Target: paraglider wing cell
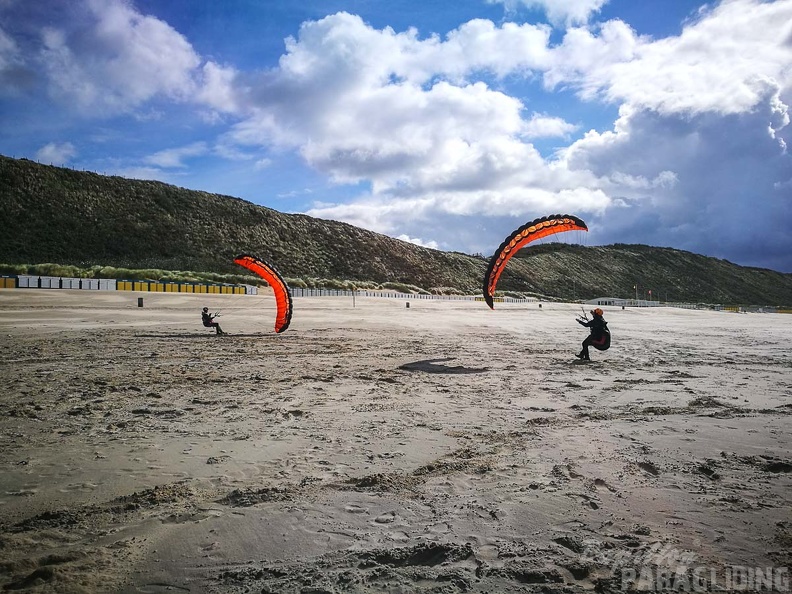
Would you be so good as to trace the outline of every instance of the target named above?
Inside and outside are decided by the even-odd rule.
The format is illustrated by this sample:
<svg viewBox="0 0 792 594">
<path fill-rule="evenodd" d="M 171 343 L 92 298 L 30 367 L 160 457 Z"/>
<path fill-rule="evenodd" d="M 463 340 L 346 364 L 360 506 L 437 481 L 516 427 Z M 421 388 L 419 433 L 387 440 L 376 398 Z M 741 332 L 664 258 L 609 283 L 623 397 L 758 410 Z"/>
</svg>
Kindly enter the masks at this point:
<svg viewBox="0 0 792 594">
<path fill-rule="evenodd" d="M 292 299 L 287 285 L 281 276 L 274 267 L 259 258 L 247 254 L 243 254 L 234 259 L 235 263 L 248 269 L 264 279 L 273 289 L 276 300 L 277 310 L 275 326 L 275 332 L 278 333 L 284 332 L 288 327 L 290 323 L 292 314 Z"/>
<path fill-rule="evenodd" d="M 506 238 L 491 258 L 483 282 L 483 292 L 485 301 L 490 308 L 494 309 L 493 299 L 498 280 L 510 258 L 520 249 L 527 244 L 540 238 L 562 232 L 575 230 L 588 231 L 585 222 L 576 216 L 559 214 L 538 218 L 523 225 Z"/>
</svg>

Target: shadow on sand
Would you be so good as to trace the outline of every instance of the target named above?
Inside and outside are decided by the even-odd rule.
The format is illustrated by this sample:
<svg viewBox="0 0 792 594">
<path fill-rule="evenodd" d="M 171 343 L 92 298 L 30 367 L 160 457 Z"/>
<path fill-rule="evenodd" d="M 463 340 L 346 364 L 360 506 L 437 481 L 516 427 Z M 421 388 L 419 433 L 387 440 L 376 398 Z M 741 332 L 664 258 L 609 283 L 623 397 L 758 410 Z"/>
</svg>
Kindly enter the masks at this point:
<svg viewBox="0 0 792 594">
<path fill-rule="evenodd" d="M 219 335 L 213 332 L 182 333 L 178 334 L 162 333 L 140 333 L 133 335 L 137 338 L 177 339 L 198 339 L 213 338 L 217 337 L 218 339 L 237 338 L 263 337 L 268 336 L 273 333 L 234 333 L 232 334 L 226 333 Z"/>
<path fill-rule="evenodd" d="M 489 370 L 489 367 L 479 368 L 474 368 L 461 366 L 450 366 L 437 363 L 441 362 L 455 360 L 452 357 L 436 359 L 423 360 L 401 365 L 398 369 L 409 371 L 415 371 L 428 373 L 447 374 L 470 374 L 483 373 Z"/>
<path fill-rule="evenodd" d="M 589 360 L 580 359 L 576 359 L 571 361 L 572 366 L 573 365 L 592 365 L 596 364 L 596 363 L 589 359 Z"/>
</svg>

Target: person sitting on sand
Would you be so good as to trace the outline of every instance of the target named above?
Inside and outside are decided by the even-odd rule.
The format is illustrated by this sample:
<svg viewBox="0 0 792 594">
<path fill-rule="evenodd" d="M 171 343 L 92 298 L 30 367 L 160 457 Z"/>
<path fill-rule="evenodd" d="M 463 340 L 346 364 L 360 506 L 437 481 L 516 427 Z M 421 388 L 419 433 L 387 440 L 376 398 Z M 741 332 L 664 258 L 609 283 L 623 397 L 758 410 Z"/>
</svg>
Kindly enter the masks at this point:
<svg viewBox="0 0 792 594">
<path fill-rule="evenodd" d="M 216 334 L 225 334 L 220 327 L 219 323 L 215 322 L 214 319 L 218 314 L 213 315 L 208 312 L 208 307 L 204 307 L 202 313 L 202 321 L 204 326 L 207 327 L 216 329 Z"/>
<path fill-rule="evenodd" d="M 610 335 L 606 322 L 603 317 L 603 310 L 600 308 L 596 308 L 590 311 L 593 317 L 591 320 L 578 318 L 577 322 L 584 326 L 590 328 L 590 335 L 583 341 L 581 352 L 576 355 L 579 359 L 586 360 L 590 360 L 589 351 L 589 346 L 593 346 L 599 350 L 607 350 L 610 345 Z"/>
</svg>

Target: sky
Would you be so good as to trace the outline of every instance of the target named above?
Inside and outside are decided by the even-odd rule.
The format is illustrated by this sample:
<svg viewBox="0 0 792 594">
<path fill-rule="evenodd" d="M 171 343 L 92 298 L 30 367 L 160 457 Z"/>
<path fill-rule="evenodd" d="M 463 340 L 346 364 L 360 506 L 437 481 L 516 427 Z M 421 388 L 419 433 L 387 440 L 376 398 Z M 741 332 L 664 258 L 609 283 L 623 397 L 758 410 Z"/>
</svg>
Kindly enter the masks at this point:
<svg viewBox="0 0 792 594">
<path fill-rule="evenodd" d="M 110 175 L 159 180 L 182 187 L 237 197 L 278 210 L 345 222 L 431 248 L 489 256 L 511 231 L 535 217 L 571 213 L 588 222 L 585 245 L 634 243 L 679 249 L 792 274 L 792 125 L 792 0 L 727 0 L 709 3 L 681 0 L 235 0 L 0 0 L 0 154 Z"/>
</svg>

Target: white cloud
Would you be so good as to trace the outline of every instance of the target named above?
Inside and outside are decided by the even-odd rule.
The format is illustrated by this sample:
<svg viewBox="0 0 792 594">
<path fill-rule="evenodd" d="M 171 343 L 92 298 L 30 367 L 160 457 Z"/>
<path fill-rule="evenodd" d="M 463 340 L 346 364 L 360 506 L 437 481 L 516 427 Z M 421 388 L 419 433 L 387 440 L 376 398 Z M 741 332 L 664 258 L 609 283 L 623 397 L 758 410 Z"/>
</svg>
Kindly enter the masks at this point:
<svg viewBox="0 0 792 594">
<path fill-rule="evenodd" d="M 415 31 L 398 34 L 389 29 L 378 31 L 364 24 L 359 17 L 341 13 L 302 25 L 299 39 L 290 40 L 279 67 L 247 83 L 251 85 L 247 104 L 253 115 L 234 128 L 233 137 L 238 143 L 298 148 L 308 163 L 341 184 L 370 180 L 375 193 L 392 192 L 400 194 L 453 189 L 483 189 L 503 182 L 504 177 L 523 174 L 527 164 L 541 166 L 541 159 L 534 149 L 518 139 L 530 133 L 557 134 L 570 131 L 560 118 L 525 121 L 522 102 L 480 82 L 465 83 L 464 77 L 479 69 L 499 74 L 539 67 L 546 59 L 547 30 L 538 27 L 509 25 L 499 28 L 487 21 L 472 21 L 448 35 L 446 42 L 435 38 L 419 40 Z M 437 75 L 450 77 L 456 81 L 436 79 Z"/>
<path fill-rule="evenodd" d="M 566 137 L 577 130 L 579 126 L 566 122 L 563 118 L 534 113 L 529 121 L 525 125 L 525 135 L 531 138 Z"/>
<path fill-rule="evenodd" d="M 790 220 L 789 191 L 776 183 L 792 176 L 792 158 L 766 127 L 775 114 L 777 97 L 770 95 L 751 112 L 725 119 L 715 112 L 691 116 L 662 114 L 645 110 L 625 110 L 613 131 L 600 134 L 592 132 L 573 144 L 562 156 L 567 167 L 589 171 L 604 182 L 609 195 L 621 198 L 621 204 L 608 209 L 598 224 L 597 236 L 602 243 L 616 241 L 673 246 L 745 263 L 759 262 L 759 253 L 782 270 L 791 270 L 792 239 L 786 229 Z"/>
<path fill-rule="evenodd" d="M 13 96 L 33 86 L 36 76 L 27 64 L 22 51 L 18 44 L 7 32 L 0 28 L 0 95 Z"/>
<path fill-rule="evenodd" d="M 221 139 L 221 140 L 216 143 L 211 150 L 212 154 L 216 155 L 224 159 L 231 161 L 250 161 L 256 159 L 256 154 L 249 151 L 240 150 L 239 146 L 228 143 Z"/>
<path fill-rule="evenodd" d="M 579 169 L 570 172 L 562 163 L 545 162 L 526 138 L 570 136 L 577 128 L 553 114 L 536 114 L 526 120 L 521 101 L 467 78 L 484 69 L 497 75 L 544 72 L 546 86 L 573 85 L 588 99 L 603 97 L 624 103 L 626 109 L 656 109 L 664 113 L 751 110 L 783 76 L 781 9 L 765 8 L 747 24 L 732 15 L 736 5 L 753 9 L 756 3 L 749 0 L 734 0 L 688 26 L 680 37 L 657 42 L 637 37 L 625 23 L 609 21 L 596 34 L 586 29 L 570 29 L 560 46 L 550 48 L 546 29 L 508 24 L 498 28 L 488 21 L 470 21 L 445 37 L 420 40 L 416 31 L 375 30 L 356 16 L 341 13 L 302 25 L 299 38 L 290 40 L 278 68 L 245 83 L 251 85 L 246 104 L 252 115 L 233 129 L 232 139 L 243 144 L 297 148 L 309 164 L 339 183 L 370 182 L 375 195 L 412 196 L 441 192 L 505 192 L 535 186 L 554 192 L 574 189 L 584 182 L 593 190 L 613 183 L 617 176 L 599 180 Z M 737 37 L 768 46 L 753 53 L 761 59 L 776 56 L 755 66 L 763 73 L 762 84 L 748 74 L 747 58 L 732 72 L 701 38 L 716 33 L 717 40 Z M 700 83 L 689 86 L 684 75 L 672 76 L 674 64 L 698 64 L 703 77 L 717 76 L 734 83 L 724 88 L 709 81 L 707 92 L 697 93 Z M 755 89 L 749 100 L 739 100 L 731 91 L 734 86 Z M 775 28 L 768 36 L 754 31 L 759 24 Z"/>
<path fill-rule="evenodd" d="M 515 12 L 520 5 L 530 8 L 540 8 L 545 12 L 549 21 L 557 25 L 570 25 L 586 23 L 593 13 L 597 12 L 609 0 L 487 0 L 490 4 L 500 3 L 510 12 Z"/>
<path fill-rule="evenodd" d="M 787 43 L 792 2 L 761 3 L 750 0 L 732 0 L 704 13 L 678 36 L 657 41 L 637 36 L 626 24 L 614 20 L 597 29 L 570 29 L 559 46 L 530 53 L 531 59 L 506 62 L 516 72 L 544 72 L 546 88 L 569 85 L 590 101 L 605 99 L 622 105 L 612 131 L 591 131 L 560 154 L 558 160 L 544 160 L 525 138 L 571 134 L 575 127 L 548 113 L 525 119 L 521 102 L 470 78 L 485 67 L 481 57 L 466 50 L 483 45 L 475 30 L 496 46 L 507 30 L 478 22 L 460 28 L 445 39 L 418 40 L 416 35 L 402 37 L 397 51 L 378 53 L 379 35 L 393 42 L 392 31 L 377 32 L 346 15 L 323 19 L 324 37 L 295 39 L 281 65 L 296 57 L 300 67 L 281 70 L 267 84 L 267 90 L 313 88 L 312 72 L 342 71 L 329 97 L 316 97 L 316 86 L 304 113 L 300 98 L 290 97 L 289 105 L 299 105 L 294 120 L 275 103 L 259 102 L 258 116 L 237 128 L 238 139 L 287 142 L 299 147 L 309 164 L 341 181 L 370 180 L 373 195 L 349 204 L 315 206 L 308 214 L 342 220 L 383 233 L 428 238 L 440 245 L 459 245 L 459 228 L 485 217 L 493 220 L 506 215 L 515 219 L 562 211 L 577 213 L 592 219 L 592 237 L 614 241 L 628 236 L 638 243 L 671 244 L 739 259 L 758 241 L 768 254 L 792 249 L 775 223 L 736 234 L 760 203 L 776 221 L 790 220 L 774 183 L 789 180 L 792 166 L 784 149 L 789 115 L 782 97 L 790 92 L 792 56 Z M 721 239 L 725 228 L 731 233 L 730 248 Z M 760 147 L 767 161 L 753 159 Z M 437 55 L 457 58 L 436 63 Z M 367 69 L 381 73 L 367 77 Z M 410 57 L 410 69 L 401 69 Z"/>
<path fill-rule="evenodd" d="M 254 168 L 257 170 L 261 170 L 269 168 L 272 164 L 272 160 L 268 158 L 262 158 L 255 161 Z"/>
<path fill-rule="evenodd" d="M 19 61 L 21 57 L 19 49 L 15 41 L 0 27 L 0 71 L 5 71 L 11 66 Z"/>
<path fill-rule="evenodd" d="M 439 245 L 455 245 L 459 225 L 444 226 L 437 221 L 466 218 L 470 221 L 501 217 L 524 219 L 554 212 L 603 212 L 611 202 L 603 191 L 581 186 L 552 192 L 539 187 L 527 188 L 515 188 L 500 192 L 486 191 L 437 193 L 395 200 L 387 195 L 374 197 L 347 204 L 326 204 L 316 205 L 306 213 L 312 216 L 343 221 L 384 234 L 399 235 L 401 230 L 408 230 L 408 234 L 429 237 Z"/>
<path fill-rule="evenodd" d="M 11 4 L 4 16 L 15 25 L 13 29 L 0 30 L 0 80 L 4 94 L 32 89 L 35 83 L 43 82 L 51 99 L 57 104 L 90 117 L 105 117 L 123 113 L 133 113 L 153 100 L 201 104 L 222 113 L 232 113 L 239 108 L 231 88 L 237 72 L 232 68 L 203 60 L 184 36 L 162 20 L 139 12 L 130 1 L 122 0 L 78 0 L 73 3 L 35 6 L 24 10 Z"/>
<path fill-rule="evenodd" d="M 282 193 L 278 194 L 278 198 L 294 198 L 304 196 L 308 196 L 314 193 L 313 189 L 309 188 L 304 188 L 297 190 L 293 190 L 286 193 Z M 315 203 L 315 207 L 318 203 Z"/>
<path fill-rule="evenodd" d="M 751 112 L 772 90 L 788 88 L 792 85 L 792 52 L 789 43 L 792 1 L 729 0 L 701 14 L 699 20 L 688 24 L 680 36 L 657 40 L 639 38 L 623 23 L 614 21 L 604 24 L 598 36 L 586 29 L 574 29 L 567 33 L 561 46 L 553 52 L 554 64 L 544 76 L 549 88 L 567 83 L 577 89 L 584 98 L 593 99 L 600 96 L 609 101 L 657 111 L 664 114 L 686 113 L 691 114 L 713 111 L 726 115 Z"/>
<path fill-rule="evenodd" d="M 339 183 L 371 182 L 372 196 L 349 204 L 315 205 L 307 214 L 345 221 L 383 233 L 425 238 L 437 245 L 454 245 L 456 228 L 414 230 L 428 221 L 463 217 L 532 216 L 556 211 L 602 212 L 611 201 L 602 187 L 613 183 L 582 170 L 568 170 L 563 162 L 545 161 L 526 137 L 567 137 L 576 127 L 551 114 L 525 114 L 522 102 L 481 82 L 465 82 L 465 78 L 480 70 L 504 75 L 513 70 L 524 72 L 550 65 L 545 28 L 509 26 L 497 27 L 486 21 L 470 22 L 448 35 L 444 42 L 436 38 L 420 41 L 414 31 L 398 35 L 389 30 L 377 31 L 344 12 L 303 26 L 299 39 L 291 40 L 277 70 L 266 73 L 251 85 L 250 106 L 255 115 L 235 126 L 233 138 L 243 144 L 297 147 L 307 162 Z M 527 48 L 525 52 L 513 51 L 514 46 Z M 435 80 L 439 74 L 452 78 Z"/>
<path fill-rule="evenodd" d="M 185 168 L 184 159 L 191 157 L 200 156 L 205 154 L 209 151 L 205 142 L 196 142 L 186 146 L 164 150 L 148 156 L 143 159 L 146 164 L 153 165 L 162 168 Z"/>
<path fill-rule="evenodd" d="M 157 180 L 166 183 L 173 183 L 174 180 L 164 171 L 156 167 L 115 167 L 106 173 L 109 175 L 115 175 L 131 179 L 152 180 Z"/>
<path fill-rule="evenodd" d="M 207 62 L 201 69 L 202 84 L 196 95 L 197 100 L 221 112 L 235 113 L 239 108 L 237 96 L 233 88 L 238 72 L 232 67 L 224 67 L 212 62 Z"/>
<path fill-rule="evenodd" d="M 424 241 L 419 238 L 412 238 L 405 234 L 403 234 L 396 237 L 396 239 L 415 244 L 416 245 L 433 249 L 439 249 L 437 242 L 433 241 Z"/>
<path fill-rule="evenodd" d="M 66 165 L 77 153 L 76 149 L 73 144 L 69 142 L 59 143 L 52 142 L 47 144 L 36 152 L 36 160 L 45 164 L 50 164 L 58 166 Z"/>
<path fill-rule="evenodd" d="M 171 27 L 158 19 L 138 13 L 128 4 L 119 0 L 87 0 L 83 26 L 70 29 L 51 27 L 44 29 L 41 57 L 49 77 L 52 96 L 62 101 L 72 101 L 82 109 L 100 110 L 107 113 L 119 112 L 138 105 L 160 94 L 181 101 L 196 91 L 192 75 L 201 61 L 185 38 Z"/>
<path fill-rule="evenodd" d="M 484 71 L 492 72 L 500 78 L 513 73 L 520 73 L 527 76 L 546 67 L 549 59 L 550 29 L 544 25 L 504 23 L 497 28 L 490 20 L 474 19 L 462 25 L 448 34 L 446 40 L 442 42 L 436 37 L 422 44 L 422 51 L 413 52 L 412 70 L 425 73 L 424 78 L 439 75 L 445 76 L 453 80 L 463 80 L 472 73 Z"/>
</svg>

